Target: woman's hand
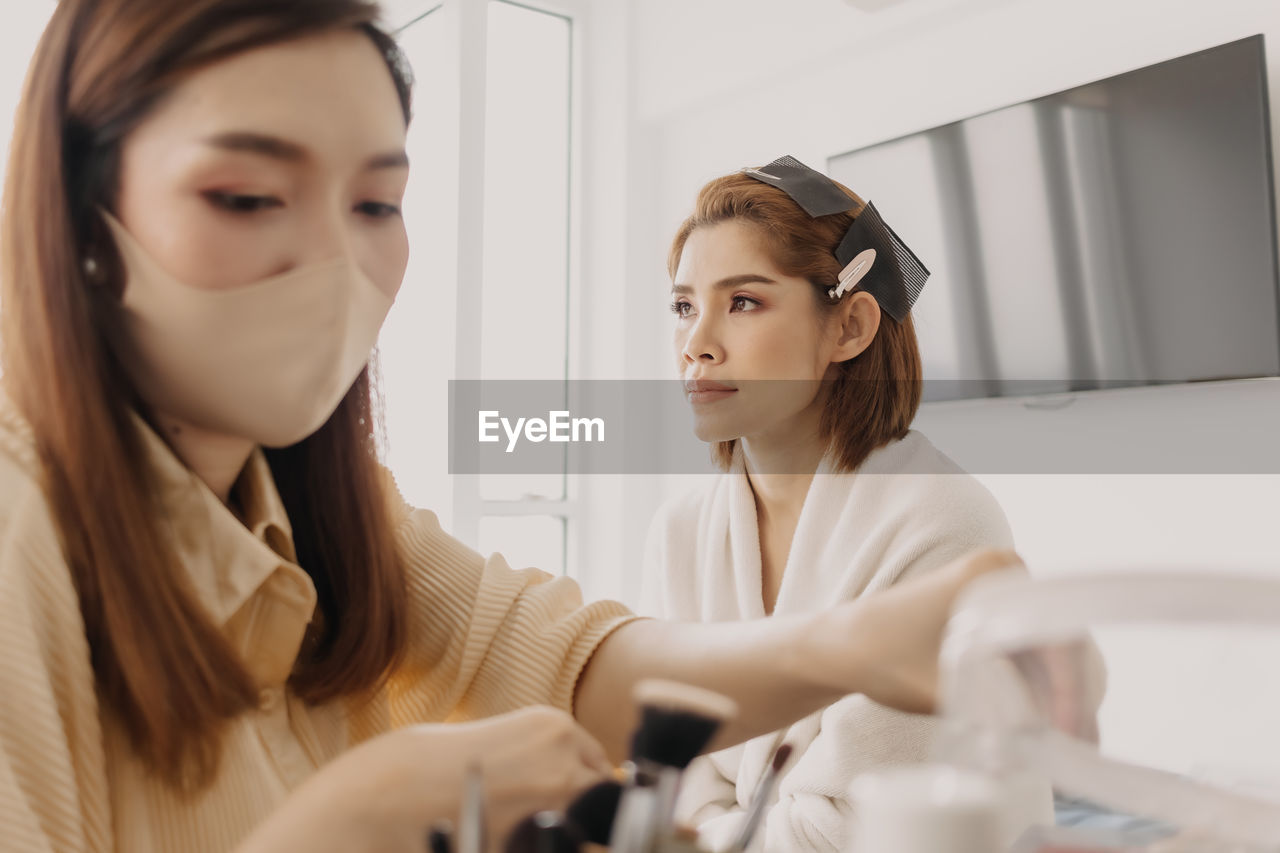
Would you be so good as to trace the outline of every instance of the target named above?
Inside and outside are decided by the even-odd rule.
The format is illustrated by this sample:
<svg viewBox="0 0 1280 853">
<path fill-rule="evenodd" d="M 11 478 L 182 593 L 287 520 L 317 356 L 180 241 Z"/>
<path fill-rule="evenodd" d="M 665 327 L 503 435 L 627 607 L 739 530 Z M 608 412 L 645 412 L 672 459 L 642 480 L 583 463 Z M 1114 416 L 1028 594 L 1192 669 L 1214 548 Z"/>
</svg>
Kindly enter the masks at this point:
<svg viewBox="0 0 1280 853">
<path fill-rule="evenodd" d="M 602 746 L 568 714 L 548 707 L 531 707 L 476 725 L 466 746 L 468 763 L 476 761 L 483 771 L 491 840 L 502 843 L 517 822 L 535 812 L 548 809 L 563 810 L 583 790 L 611 775 L 613 768 Z M 447 726 L 446 734 L 457 726 Z"/>
<path fill-rule="evenodd" d="M 388 733 L 347 751 L 304 783 L 236 852 L 279 851 L 378 851 L 422 853 L 428 829 L 437 820 L 457 821 L 465 775 L 471 764 L 478 764 L 483 774 L 489 840 L 501 844 L 517 821 L 538 810 L 564 808 L 576 793 L 605 777 L 612 769 L 601 746 L 566 714 L 547 707 L 534 707 L 471 723 L 421 725 Z"/>
<path fill-rule="evenodd" d="M 950 610 L 961 589 L 979 576 L 998 570 L 1024 567 L 1020 558 L 1013 551 L 987 550 L 973 553 L 929 574 L 839 606 L 820 616 L 808 649 L 802 651 L 800 665 L 808 667 L 812 675 L 837 690 L 860 693 L 885 706 L 918 713 L 931 713 L 937 702 L 939 653 Z"/>
<path fill-rule="evenodd" d="M 1090 637 L 1075 641 L 1039 647 L 1009 654 L 1009 659 L 1025 681 L 1031 700 L 1042 717 L 1060 732 L 1095 745 L 1100 745 L 1098 712 L 1106 693 L 1107 676 L 1106 663 L 1096 643 Z"/>
</svg>

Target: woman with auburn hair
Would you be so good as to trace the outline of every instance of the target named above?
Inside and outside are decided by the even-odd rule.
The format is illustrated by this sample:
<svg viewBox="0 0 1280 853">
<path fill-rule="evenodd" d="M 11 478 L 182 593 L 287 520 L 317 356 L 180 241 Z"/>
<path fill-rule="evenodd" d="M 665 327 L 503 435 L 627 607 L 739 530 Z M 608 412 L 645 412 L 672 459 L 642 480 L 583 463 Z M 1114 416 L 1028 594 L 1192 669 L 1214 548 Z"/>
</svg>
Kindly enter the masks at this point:
<svg viewBox="0 0 1280 853">
<path fill-rule="evenodd" d="M 1012 537 L 1003 512 L 989 493 L 910 427 L 921 397 L 921 361 L 909 311 L 928 273 L 873 208 L 845 187 L 789 157 L 708 182 L 674 239 L 669 260 L 675 318 L 675 352 L 699 438 L 712 444 L 713 458 L 724 472 L 707 486 L 665 504 L 652 523 L 647 550 L 643 611 L 678 620 L 725 621 L 811 614 L 934 571 L 977 547 L 1011 548 Z M 758 840 L 765 851 L 845 850 L 850 832 L 849 782 L 866 769 L 927 759 L 931 721 L 886 708 L 866 696 L 850 696 L 781 731 L 702 758 L 692 766 L 681 797 L 681 812 L 712 850 L 729 846 L 776 745 L 785 738 L 794 751 Z"/>
<path fill-rule="evenodd" d="M 0 228 L 4 395 L 0 402 L 0 823 L 5 851 L 65 853 L 116 851 L 420 851 L 431 822 L 456 815 L 466 769 L 477 762 L 484 773 L 491 838 L 535 810 L 559 807 L 610 770 L 635 719 L 627 698 L 638 679 L 656 676 L 702 685 L 735 698 L 743 708 L 725 743 L 767 732 L 853 691 L 917 711 L 933 706 L 940 634 L 953 596 L 972 576 L 1017 559 L 994 553 L 957 563 L 945 577 L 829 614 L 761 627 L 682 625 L 637 621 L 617 603 L 583 604 L 575 584 L 479 555 L 444 533 L 432 513 L 407 506 L 377 459 L 367 360 L 407 266 L 407 238 L 399 207 L 407 176 L 408 72 L 391 39 L 375 25 L 377 5 L 361 0 L 60 0 L 37 48 L 18 111 Z"/>
</svg>

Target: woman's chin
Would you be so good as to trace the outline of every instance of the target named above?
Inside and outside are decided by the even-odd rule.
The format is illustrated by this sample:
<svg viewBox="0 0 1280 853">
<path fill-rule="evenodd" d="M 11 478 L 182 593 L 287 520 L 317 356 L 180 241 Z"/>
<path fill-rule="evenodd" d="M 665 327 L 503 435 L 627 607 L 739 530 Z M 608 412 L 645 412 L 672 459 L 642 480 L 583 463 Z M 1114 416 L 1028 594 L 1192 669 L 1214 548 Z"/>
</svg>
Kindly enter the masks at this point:
<svg viewBox="0 0 1280 853">
<path fill-rule="evenodd" d="M 708 443 L 715 443 L 734 440 L 741 437 L 741 431 L 726 423 L 722 419 L 709 417 L 696 417 L 694 424 L 694 433 L 699 440 Z"/>
</svg>

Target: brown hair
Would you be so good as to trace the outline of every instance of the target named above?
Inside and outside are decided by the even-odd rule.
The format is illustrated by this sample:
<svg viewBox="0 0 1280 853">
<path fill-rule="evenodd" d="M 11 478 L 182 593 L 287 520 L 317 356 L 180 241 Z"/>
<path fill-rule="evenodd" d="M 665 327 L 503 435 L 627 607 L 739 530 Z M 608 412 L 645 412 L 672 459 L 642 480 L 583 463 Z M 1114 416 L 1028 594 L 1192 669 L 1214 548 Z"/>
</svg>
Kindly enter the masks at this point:
<svg viewBox="0 0 1280 853">
<path fill-rule="evenodd" d="M 837 282 L 841 266 L 833 253 L 866 202 L 846 187 L 836 183 L 851 198 L 849 211 L 812 218 L 782 190 L 739 173 L 714 179 L 699 191 L 692 214 L 682 223 L 673 240 L 668 259 L 668 273 L 674 278 L 686 242 L 695 229 L 737 219 L 756 227 L 773 262 L 783 274 L 811 281 L 818 310 L 834 311 L 838 305 L 825 295 Z M 854 471 L 874 449 L 905 436 L 920 404 L 922 369 L 916 336 L 910 315 L 901 324 L 883 311 L 880 326 L 871 344 L 858 356 L 840 364 L 837 378 L 823 386 L 826 396 L 819 428 L 823 439 L 831 443 L 836 471 Z M 736 440 L 715 442 L 711 456 L 722 469 L 729 468 Z"/>
<path fill-rule="evenodd" d="M 363 30 L 385 54 L 408 122 L 410 79 L 390 37 L 375 28 L 376 4 L 352 0 L 60 0 L 36 50 L 18 109 L 0 227 L 0 291 L 4 379 L 10 394 L 32 427 L 47 498 L 76 587 L 100 697 L 122 722 L 134 748 L 154 771 L 175 786 L 191 790 L 209 781 L 216 770 L 225 722 L 257 704 L 257 685 L 173 567 L 174 549 L 159 527 L 156 490 L 129 408 L 144 409 L 107 343 L 123 282 L 121 267 L 94 209 L 114 206 L 121 141 L 176 82 L 204 65 L 252 48 L 334 28 Z M 372 690 L 394 664 L 406 639 L 405 583 L 374 448 L 369 376 L 366 368 L 322 429 L 295 446 L 266 454 L 292 525 L 299 562 L 316 584 L 321 631 L 308 643 L 289 682 L 292 690 L 311 703 Z M 79 259 L 91 254 L 105 264 L 108 287 L 89 287 Z"/>
</svg>

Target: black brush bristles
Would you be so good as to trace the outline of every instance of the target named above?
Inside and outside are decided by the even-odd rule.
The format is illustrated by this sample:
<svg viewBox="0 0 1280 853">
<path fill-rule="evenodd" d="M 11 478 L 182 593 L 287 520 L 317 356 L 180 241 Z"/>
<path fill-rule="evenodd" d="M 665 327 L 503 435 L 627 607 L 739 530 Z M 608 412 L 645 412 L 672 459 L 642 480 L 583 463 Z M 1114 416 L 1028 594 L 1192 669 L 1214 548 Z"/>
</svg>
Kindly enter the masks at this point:
<svg viewBox="0 0 1280 853">
<path fill-rule="evenodd" d="M 724 722 L 735 717 L 737 713 L 736 702 L 722 695 L 696 686 L 656 679 L 645 679 L 635 686 L 634 695 L 640 710 L 640 723 L 632 739 L 632 759 L 638 764 L 653 764 L 683 770 L 698 755 L 706 749 Z"/>
<path fill-rule="evenodd" d="M 641 709 L 641 722 L 633 737 L 631 754 L 634 761 L 644 761 L 683 770 L 704 750 L 718 731 L 722 723 L 721 719 L 708 716 L 686 709 L 647 706 Z"/>
<path fill-rule="evenodd" d="M 791 756 L 794 747 L 790 744 L 784 743 L 777 748 L 774 755 L 771 764 L 773 774 L 779 774 Z"/>
<path fill-rule="evenodd" d="M 439 821 L 431 827 L 428 834 L 427 847 L 428 853 L 453 853 L 453 827 L 449 821 Z"/>
<path fill-rule="evenodd" d="M 543 811 L 525 818 L 517 824 L 508 838 L 505 848 L 506 853 L 579 853 L 583 840 L 581 830 L 559 813 L 548 811 Z"/>
<path fill-rule="evenodd" d="M 580 830 L 585 840 L 594 844 L 608 846 L 611 837 L 614 823 L 624 788 L 620 783 L 610 780 L 598 783 L 582 792 L 568 808 L 566 812 L 566 818 Z"/>
</svg>

